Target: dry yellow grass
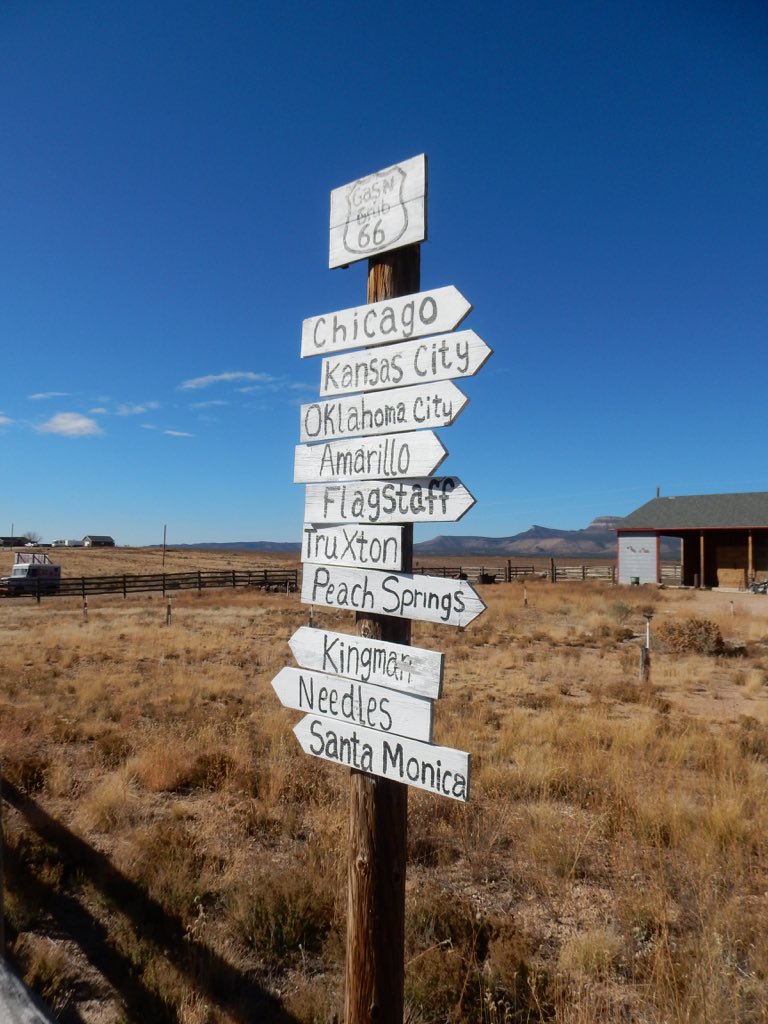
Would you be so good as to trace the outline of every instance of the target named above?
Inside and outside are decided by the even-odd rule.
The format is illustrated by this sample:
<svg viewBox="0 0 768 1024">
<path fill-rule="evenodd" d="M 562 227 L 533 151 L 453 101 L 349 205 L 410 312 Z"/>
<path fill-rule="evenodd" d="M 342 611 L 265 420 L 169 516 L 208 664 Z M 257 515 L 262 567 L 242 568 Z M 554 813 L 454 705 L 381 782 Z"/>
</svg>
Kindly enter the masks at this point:
<svg viewBox="0 0 768 1024">
<path fill-rule="evenodd" d="M 483 589 L 489 612 L 465 631 L 414 622 L 413 644 L 447 652 L 444 696 L 436 707 L 436 741 L 473 752 L 473 796 L 469 806 L 410 792 L 406 991 L 412 1022 L 523 1022 L 765 1022 L 768 1003 L 768 884 L 766 783 L 768 779 L 768 601 L 757 596 L 568 584 L 527 584 L 492 586 Z M 147 596 L 90 598 L 88 620 L 74 598 L 1 603 L 0 748 L 6 783 L 7 904 L 12 952 L 23 974 L 49 998 L 63 1020 L 218 1022 L 286 1020 L 330 1022 L 342 1009 L 348 773 L 303 754 L 290 731 L 298 715 L 280 707 L 269 681 L 291 659 L 286 640 L 308 616 L 296 595 L 211 591 L 175 595 L 170 626 L 163 600 Z M 734 655 L 654 654 L 650 683 L 639 682 L 639 648 L 648 611 L 660 622 L 705 618 L 715 622 Z M 316 609 L 317 625 L 351 631 L 349 615 Z M 72 552 L 72 560 L 101 555 L 99 572 L 148 570 L 103 568 L 114 552 Z M 234 564 L 229 556 L 213 555 L 203 568 Z"/>
</svg>

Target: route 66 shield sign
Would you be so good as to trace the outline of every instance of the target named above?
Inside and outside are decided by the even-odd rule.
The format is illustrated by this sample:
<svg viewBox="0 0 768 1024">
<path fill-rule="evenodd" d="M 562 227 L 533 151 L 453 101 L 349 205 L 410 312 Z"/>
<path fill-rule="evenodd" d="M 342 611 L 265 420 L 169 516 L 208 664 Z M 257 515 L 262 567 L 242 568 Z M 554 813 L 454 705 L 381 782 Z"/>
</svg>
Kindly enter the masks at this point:
<svg viewBox="0 0 768 1024">
<path fill-rule="evenodd" d="M 342 266 L 396 248 L 426 239 L 426 156 L 422 155 L 368 175 L 331 192 L 330 267 Z"/>
</svg>

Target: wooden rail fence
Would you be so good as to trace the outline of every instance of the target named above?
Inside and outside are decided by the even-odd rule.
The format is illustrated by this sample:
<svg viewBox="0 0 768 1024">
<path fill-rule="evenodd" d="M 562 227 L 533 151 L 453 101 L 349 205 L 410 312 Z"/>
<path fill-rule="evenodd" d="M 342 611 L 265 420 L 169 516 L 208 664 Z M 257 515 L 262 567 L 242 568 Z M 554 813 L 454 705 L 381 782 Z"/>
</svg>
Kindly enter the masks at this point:
<svg viewBox="0 0 768 1024">
<path fill-rule="evenodd" d="M 24 596 L 36 597 L 38 601 L 47 596 L 86 596 L 104 594 L 122 594 L 125 598 L 129 593 L 150 592 L 160 592 L 165 595 L 169 591 L 231 587 L 250 587 L 271 591 L 296 591 L 298 587 L 298 569 L 270 569 L 253 570 L 196 571 L 181 573 L 79 577 L 62 578 L 56 590 L 49 590 L 49 580 L 38 580 L 37 589 L 26 592 Z"/>
</svg>

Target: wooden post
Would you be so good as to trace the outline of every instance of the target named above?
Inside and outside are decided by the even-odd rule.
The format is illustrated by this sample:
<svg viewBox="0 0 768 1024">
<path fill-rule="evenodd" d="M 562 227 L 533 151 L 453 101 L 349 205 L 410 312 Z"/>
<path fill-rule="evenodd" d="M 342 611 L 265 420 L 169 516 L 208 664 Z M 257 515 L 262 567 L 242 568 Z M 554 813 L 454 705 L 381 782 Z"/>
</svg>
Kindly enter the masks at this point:
<svg viewBox="0 0 768 1024">
<path fill-rule="evenodd" d="M 0 961 L 4 960 L 5 956 L 5 923 L 4 912 L 4 878 L 3 855 L 4 840 L 3 825 L 3 804 L 2 781 L 2 762 L 0 762 Z"/>
<path fill-rule="evenodd" d="M 387 779 L 351 770 L 346 969 L 345 1024 L 402 1024 L 404 1008 L 404 953 L 407 820 L 407 786 Z M 367 299 L 369 303 L 415 293 L 420 290 L 420 246 L 412 245 L 369 259 Z M 357 615 L 357 634 L 409 645 L 411 637 L 411 620 L 378 615 Z M 403 572 L 411 572 L 413 563 L 413 525 L 406 523 L 403 527 Z"/>
<path fill-rule="evenodd" d="M 748 532 L 748 558 L 747 583 L 751 583 L 755 579 L 754 557 L 753 530 L 752 532 L 751 528 Z"/>
</svg>

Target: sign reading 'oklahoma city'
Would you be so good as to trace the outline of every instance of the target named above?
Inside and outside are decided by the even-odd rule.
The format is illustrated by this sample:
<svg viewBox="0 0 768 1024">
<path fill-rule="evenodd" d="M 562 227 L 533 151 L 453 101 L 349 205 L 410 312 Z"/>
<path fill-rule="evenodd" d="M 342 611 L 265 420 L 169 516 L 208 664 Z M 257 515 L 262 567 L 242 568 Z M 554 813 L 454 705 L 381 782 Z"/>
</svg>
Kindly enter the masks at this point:
<svg viewBox="0 0 768 1024">
<path fill-rule="evenodd" d="M 434 699 L 440 697 L 443 677 L 444 655 L 439 652 L 381 640 L 302 626 L 298 628 L 288 642 L 297 663 L 306 668 L 362 681 Z"/>
<path fill-rule="evenodd" d="M 299 445 L 295 446 L 294 482 L 298 483 L 331 481 L 379 479 L 430 476 L 448 455 L 447 451 L 433 431 L 425 430 L 363 439 L 359 438 L 312 445 Z"/>
<path fill-rule="evenodd" d="M 468 402 L 467 396 L 449 380 L 434 383 L 395 389 L 302 405 L 300 439 L 306 442 L 411 431 L 421 428 L 443 427 L 452 424 Z"/>
<path fill-rule="evenodd" d="M 335 484 L 310 484 L 306 486 L 305 505 L 305 521 L 313 523 L 338 524 L 349 522 L 377 523 L 420 522 L 456 522 L 475 504 L 475 498 L 457 477 L 432 477 L 412 480 L 351 482 Z"/>
<path fill-rule="evenodd" d="M 319 526 L 305 522 L 302 540 L 302 562 L 323 562 L 329 564 L 376 568 L 383 570 L 402 570 L 403 553 L 402 548 L 402 527 L 375 525 Z"/>
<path fill-rule="evenodd" d="M 301 356 L 323 355 L 356 348 L 376 346 L 451 331 L 460 324 L 472 309 L 471 303 L 453 286 L 446 286 L 441 288 L 377 302 L 308 318 L 302 323 Z"/>
<path fill-rule="evenodd" d="M 358 725 L 384 732 L 430 742 L 432 734 L 432 702 L 427 699 L 374 685 L 307 670 L 285 667 L 271 682 L 283 706 L 354 725 Z"/>
<path fill-rule="evenodd" d="M 324 359 L 322 363 L 320 395 L 325 396 L 357 392 L 369 392 L 383 389 L 474 376 L 493 352 L 474 331 L 467 330 L 394 345 L 372 352 L 365 350 Z"/>
<path fill-rule="evenodd" d="M 329 268 L 335 268 L 396 248 L 423 241 L 426 237 L 426 156 L 423 154 L 369 175 L 331 191 Z"/>
<path fill-rule="evenodd" d="M 462 751 L 398 737 L 364 728 L 331 721 L 317 716 L 307 715 L 293 729 L 304 751 L 320 758 L 465 802 L 469 799 L 470 777 L 470 755 Z"/>
<path fill-rule="evenodd" d="M 486 606 L 471 586 L 465 581 L 418 575 L 385 572 L 305 563 L 303 572 L 301 598 L 304 603 L 350 610 L 355 612 L 380 614 L 465 627 L 485 610 Z"/>
</svg>

